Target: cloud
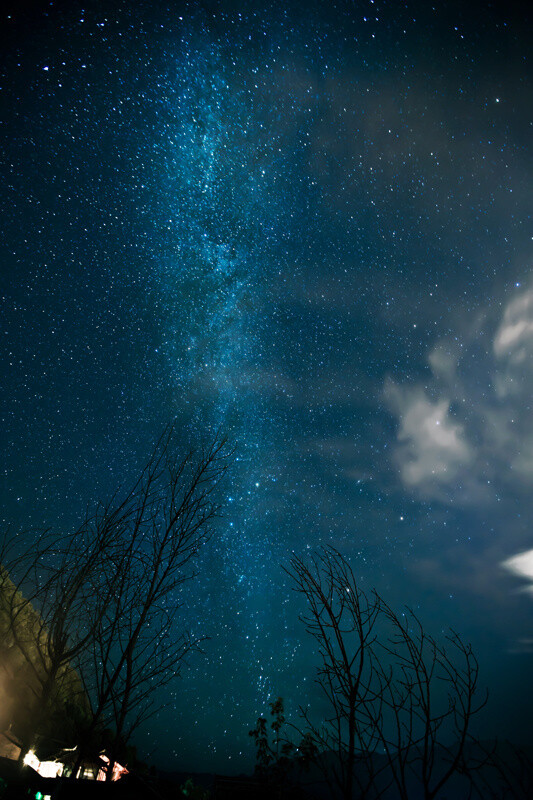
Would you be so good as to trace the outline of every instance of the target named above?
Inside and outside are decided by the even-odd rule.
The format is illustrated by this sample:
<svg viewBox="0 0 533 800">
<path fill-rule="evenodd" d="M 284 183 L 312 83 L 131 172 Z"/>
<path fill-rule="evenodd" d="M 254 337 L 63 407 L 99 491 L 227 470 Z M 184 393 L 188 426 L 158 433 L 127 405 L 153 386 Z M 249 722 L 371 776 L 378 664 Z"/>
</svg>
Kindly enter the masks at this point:
<svg viewBox="0 0 533 800">
<path fill-rule="evenodd" d="M 529 436 L 528 438 L 522 440 L 521 444 L 517 446 L 517 454 L 512 463 L 513 468 L 521 477 L 527 479 L 529 482 L 533 477 L 533 437 Z"/>
<path fill-rule="evenodd" d="M 533 288 L 523 289 L 507 302 L 496 325 L 488 312 L 483 323 L 472 328 L 467 321 L 459 326 L 455 338 L 437 341 L 427 356 L 431 374 L 426 382 L 402 386 L 389 378 L 384 387 L 384 397 L 398 424 L 393 458 L 399 469 L 400 480 L 406 489 L 416 494 L 449 502 L 478 503 L 529 490 L 533 479 L 533 435 L 531 431 L 531 398 L 533 394 Z"/>
<path fill-rule="evenodd" d="M 523 363 L 527 357 L 533 353 L 533 288 L 509 303 L 504 313 L 502 321 L 494 340 L 494 351 L 497 357 L 506 358 L 513 363 Z"/>
<path fill-rule="evenodd" d="M 503 567 L 515 575 L 528 581 L 528 585 L 524 589 L 533 593 L 533 550 L 527 550 L 529 551 L 522 552 L 507 559 L 502 562 Z"/>
<path fill-rule="evenodd" d="M 533 378 L 533 289 L 523 293 L 508 304 L 506 308 L 500 325 L 494 338 L 493 349 L 498 365 L 494 378 L 494 386 L 496 393 L 499 398 L 517 397 L 532 386 Z"/>
<path fill-rule="evenodd" d="M 457 358 L 457 354 L 453 351 L 456 349 L 452 347 L 446 342 L 442 342 L 437 344 L 429 354 L 428 361 L 432 369 L 433 374 L 437 377 L 442 379 L 447 383 L 452 383 L 456 380 Z"/>
<path fill-rule="evenodd" d="M 407 487 L 419 490 L 424 494 L 434 494 L 440 487 L 453 485 L 457 479 L 472 462 L 474 457 L 470 446 L 466 440 L 463 426 L 452 419 L 450 415 L 450 398 L 443 398 L 433 402 L 420 387 L 402 388 L 390 381 L 385 388 L 385 395 L 390 406 L 399 417 L 399 426 L 397 438 L 400 445 L 396 453 L 402 481 Z"/>
<path fill-rule="evenodd" d="M 501 563 L 506 568 L 515 574 L 528 579 L 533 582 L 533 550 L 528 550 L 530 551 L 523 552 L 510 558 Z"/>
</svg>

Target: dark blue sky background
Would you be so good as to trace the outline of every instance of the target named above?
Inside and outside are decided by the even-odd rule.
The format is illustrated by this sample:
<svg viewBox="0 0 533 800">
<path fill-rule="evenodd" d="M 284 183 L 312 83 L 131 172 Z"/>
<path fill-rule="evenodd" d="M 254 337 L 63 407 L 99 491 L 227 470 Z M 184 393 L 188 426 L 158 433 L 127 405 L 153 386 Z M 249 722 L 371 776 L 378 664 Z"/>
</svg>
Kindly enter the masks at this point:
<svg viewBox="0 0 533 800">
<path fill-rule="evenodd" d="M 297 623 L 297 608 L 282 567 L 290 555 L 330 543 L 347 555 L 366 589 L 376 586 L 393 605 L 411 604 L 433 634 L 452 626 L 474 643 L 491 696 L 484 729 L 527 739 L 530 730 L 533 611 L 533 556 L 508 560 L 533 550 L 531 523 L 533 346 L 531 21 L 511 3 L 328 2 L 307 4 L 102 2 L 15 5 L 0 19 L 0 132 L 2 152 L 1 373 L 1 519 L 16 527 L 52 525 L 67 531 L 85 508 L 131 480 L 167 421 L 176 418 L 185 439 L 207 437 L 220 426 L 235 444 L 238 456 L 225 496 L 225 518 L 191 592 L 184 623 L 211 637 L 205 658 L 197 657 L 173 689 L 170 706 L 137 737 L 141 751 L 165 766 L 230 771 L 250 765 L 253 749 L 247 733 L 270 699 L 283 694 L 290 710 L 313 699 L 313 654 Z"/>
</svg>

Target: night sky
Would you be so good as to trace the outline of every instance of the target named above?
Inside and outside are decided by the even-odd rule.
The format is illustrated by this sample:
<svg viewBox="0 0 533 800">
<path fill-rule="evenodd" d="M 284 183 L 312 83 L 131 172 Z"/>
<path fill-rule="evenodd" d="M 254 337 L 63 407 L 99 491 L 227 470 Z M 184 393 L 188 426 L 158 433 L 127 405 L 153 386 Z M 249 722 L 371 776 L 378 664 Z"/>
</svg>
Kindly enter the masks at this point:
<svg viewBox="0 0 533 800">
<path fill-rule="evenodd" d="M 167 695 L 170 706 L 137 735 L 140 753 L 163 767 L 230 772 L 251 767 L 254 747 L 247 733 L 271 700 L 282 694 L 290 711 L 314 699 L 312 646 L 299 627 L 297 602 L 283 570 L 290 556 L 332 544 L 348 557 L 365 590 L 375 586 L 395 608 L 410 604 L 436 636 L 450 625 L 473 643 L 490 696 L 483 732 L 529 741 L 533 711 L 533 530 L 531 517 L 533 472 L 533 226 L 531 221 L 533 86 L 531 18 L 520 16 L 512 2 L 279 2 L 92 2 L 14 6 L 0 21 L 1 257 L 0 375 L 1 471 L 0 520 L 16 529 L 52 525 L 67 532 L 91 505 L 131 482 L 166 423 L 175 419 L 184 441 L 200 441 L 223 429 L 237 453 L 224 494 L 224 516 L 189 593 L 183 626 L 211 638 Z"/>
</svg>

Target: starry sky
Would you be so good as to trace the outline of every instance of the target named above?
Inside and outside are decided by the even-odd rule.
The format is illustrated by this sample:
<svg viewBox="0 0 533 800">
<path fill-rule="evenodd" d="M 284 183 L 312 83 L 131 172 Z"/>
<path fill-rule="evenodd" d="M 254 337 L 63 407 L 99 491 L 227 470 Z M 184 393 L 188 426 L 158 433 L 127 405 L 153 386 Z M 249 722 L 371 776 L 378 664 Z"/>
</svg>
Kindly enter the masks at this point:
<svg viewBox="0 0 533 800">
<path fill-rule="evenodd" d="M 137 736 L 140 753 L 166 768 L 229 772 L 250 767 L 254 754 L 248 731 L 270 700 L 282 694 L 290 711 L 313 700 L 313 650 L 299 627 L 294 594 L 283 570 L 292 551 L 301 554 L 331 544 L 348 557 L 364 589 L 377 588 L 393 606 L 412 605 L 432 634 L 454 626 L 475 648 L 490 695 L 483 730 L 527 740 L 533 708 L 533 530 L 531 526 L 533 349 L 532 217 L 532 21 L 511 2 L 434 2 L 359 0 L 351 2 L 165 2 L 92 0 L 33 4 L 17 3 L 0 18 L 1 263 L 0 374 L 1 471 L 0 519 L 15 529 L 51 525 L 67 532 L 90 506 L 131 481 L 166 423 L 175 419 L 185 441 L 206 439 L 220 427 L 237 452 L 224 494 L 224 516 L 187 600 L 183 624 L 211 639 L 164 700 L 170 705 Z"/>
</svg>

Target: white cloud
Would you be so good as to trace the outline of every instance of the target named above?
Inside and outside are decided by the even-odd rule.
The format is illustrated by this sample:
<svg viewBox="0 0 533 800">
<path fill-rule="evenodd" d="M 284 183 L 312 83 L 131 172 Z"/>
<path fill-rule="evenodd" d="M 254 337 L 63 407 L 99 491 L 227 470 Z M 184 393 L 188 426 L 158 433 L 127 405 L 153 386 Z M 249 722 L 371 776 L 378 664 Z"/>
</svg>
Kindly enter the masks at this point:
<svg viewBox="0 0 533 800">
<path fill-rule="evenodd" d="M 475 503 L 499 498 L 508 490 L 523 491 L 533 482 L 533 436 L 531 428 L 531 399 L 533 395 L 533 288 L 528 288 L 513 297 L 506 305 L 498 323 L 490 336 L 488 313 L 484 326 L 469 327 L 467 319 L 456 331 L 456 337 L 437 342 L 427 357 L 433 375 L 423 384 L 400 387 L 390 379 L 385 388 L 385 398 L 398 420 L 397 443 L 394 454 L 402 482 L 407 489 L 442 500 Z M 460 411 L 460 418 L 452 415 L 450 408 Z M 491 338 L 490 346 L 483 345 L 487 338 Z"/>
<path fill-rule="evenodd" d="M 420 387 L 404 389 L 389 381 L 385 393 L 389 404 L 398 415 L 400 424 L 397 436 L 400 446 L 397 452 L 401 478 L 406 486 L 418 489 L 425 493 L 432 493 L 436 488 L 453 484 L 461 474 L 473 461 L 473 453 L 464 436 L 463 426 L 452 419 L 449 412 L 450 400 L 445 398 L 432 402 Z"/>
<path fill-rule="evenodd" d="M 503 561 L 503 566 L 515 574 L 533 581 L 533 550 L 529 550 L 516 555 Z"/>
<path fill-rule="evenodd" d="M 529 591 L 533 591 L 533 550 L 529 550 L 518 554 L 507 559 L 502 562 L 503 567 L 517 576 L 528 580 L 530 584 L 527 588 Z"/>
<path fill-rule="evenodd" d="M 529 436 L 516 443 L 516 455 L 512 463 L 513 469 L 517 471 L 521 477 L 525 479 L 529 482 L 533 479 L 533 437 Z"/>
<path fill-rule="evenodd" d="M 490 534 L 482 538 L 479 530 L 475 549 L 465 542 L 462 565 L 458 556 L 457 540 L 447 551 L 444 549 L 431 564 L 417 562 L 419 570 L 426 569 L 430 580 L 450 583 L 450 572 L 453 569 L 460 586 L 468 581 L 469 589 L 497 597 L 502 568 L 520 582 L 524 593 L 533 598 L 533 548 L 526 516 L 516 513 L 517 506 L 528 509 L 533 486 L 533 284 L 516 292 L 505 304 L 496 320 L 491 309 L 498 308 L 497 298 L 479 314 L 475 326 L 465 315 L 449 337 L 436 342 L 427 356 L 431 372 L 426 369 L 423 380 L 401 385 L 389 378 L 384 387 L 384 397 L 397 420 L 392 462 L 398 467 L 399 482 L 406 493 L 443 504 L 463 504 L 481 512 L 481 518 L 489 524 L 484 530 Z M 442 567 L 443 551 L 453 555 L 453 561 Z M 532 640 L 523 641 L 516 647 L 533 651 Z M 502 592 L 507 582 L 501 581 Z"/>
<path fill-rule="evenodd" d="M 442 342 L 435 346 L 428 356 L 429 363 L 435 376 L 444 380 L 449 383 L 453 383 L 455 379 L 456 375 L 457 360 L 455 354 L 451 352 L 451 348 L 446 343 Z"/>
<path fill-rule="evenodd" d="M 525 292 L 510 302 L 505 309 L 501 322 L 494 339 L 493 350 L 497 360 L 497 367 L 493 379 L 494 390 L 499 398 L 507 398 L 520 395 L 528 387 L 524 384 L 533 378 L 533 289 Z"/>
<path fill-rule="evenodd" d="M 494 340 L 494 353 L 499 358 L 506 358 L 517 364 L 524 362 L 528 356 L 533 353 L 533 290 L 529 290 L 509 303 L 504 313 L 502 321 Z"/>
</svg>

